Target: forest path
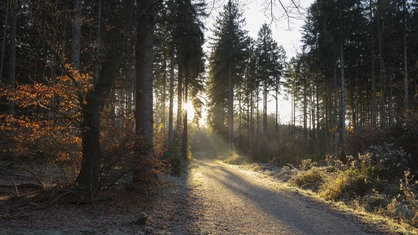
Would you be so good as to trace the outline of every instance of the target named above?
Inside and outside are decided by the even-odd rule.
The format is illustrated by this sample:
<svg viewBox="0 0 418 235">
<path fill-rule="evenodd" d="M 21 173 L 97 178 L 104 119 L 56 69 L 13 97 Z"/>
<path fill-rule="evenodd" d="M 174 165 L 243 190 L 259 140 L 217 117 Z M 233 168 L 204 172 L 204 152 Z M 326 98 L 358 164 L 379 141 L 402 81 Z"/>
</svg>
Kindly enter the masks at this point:
<svg viewBox="0 0 418 235">
<path fill-rule="evenodd" d="M 189 211 L 199 211 L 197 217 L 189 226 L 188 231 L 194 234 L 374 234 L 365 230 L 362 225 L 353 221 L 348 217 L 324 204 L 308 198 L 290 190 L 278 182 L 264 175 L 251 171 L 242 169 L 237 166 L 225 164 L 221 162 L 207 159 L 196 159 L 192 165 L 188 180 L 191 191 L 197 201 L 190 205 Z"/>
</svg>

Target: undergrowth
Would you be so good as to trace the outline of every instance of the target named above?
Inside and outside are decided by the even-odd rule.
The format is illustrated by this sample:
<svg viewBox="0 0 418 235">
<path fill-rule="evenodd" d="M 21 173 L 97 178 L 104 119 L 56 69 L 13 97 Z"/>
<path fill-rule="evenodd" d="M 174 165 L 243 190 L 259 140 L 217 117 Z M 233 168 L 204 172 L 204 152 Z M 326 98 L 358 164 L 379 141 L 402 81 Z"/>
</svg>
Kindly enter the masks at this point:
<svg viewBox="0 0 418 235">
<path fill-rule="evenodd" d="M 364 211 L 396 221 L 400 224 L 407 224 L 413 234 L 418 233 L 418 182 L 415 178 L 416 172 L 411 172 L 407 165 L 409 156 L 402 149 L 398 149 L 388 143 L 382 146 L 372 146 L 365 152 L 356 156 L 347 156 L 344 163 L 333 156 L 327 156 L 325 160 L 321 162 L 314 162 L 310 159 L 302 161 L 299 166 L 290 171 L 291 175 L 285 180 L 290 184 L 313 192 L 320 197 L 330 201 L 341 202 L 355 210 Z"/>
</svg>

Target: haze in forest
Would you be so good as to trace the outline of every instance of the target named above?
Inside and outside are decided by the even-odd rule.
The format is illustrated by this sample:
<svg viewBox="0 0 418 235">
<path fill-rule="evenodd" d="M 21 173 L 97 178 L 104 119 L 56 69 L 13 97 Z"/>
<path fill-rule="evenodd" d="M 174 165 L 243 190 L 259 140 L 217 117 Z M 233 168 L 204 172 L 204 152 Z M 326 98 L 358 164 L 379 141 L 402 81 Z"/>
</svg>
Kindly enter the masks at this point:
<svg viewBox="0 0 418 235">
<path fill-rule="evenodd" d="M 417 197 L 418 149 L 418 0 L 316 0 L 308 1 L 264 0 L 252 1 L 156 0 L 86 1 L 82 0 L 58 1 L 5 0 L 0 2 L 0 57 L 0 178 L 0 205 L 8 208 L 7 214 L 0 214 L 0 218 L 10 218 L 14 223 L 0 222 L 11 229 L 20 227 L 20 222 L 30 214 L 19 214 L 21 206 L 30 210 L 49 209 L 60 215 L 57 204 L 79 209 L 78 205 L 91 204 L 94 212 L 83 212 L 87 217 L 97 212 L 95 205 L 108 199 L 105 194 L 139 206 L 132 213 L 140 216 L 131 222 L 118 222 L 115 230 L 127 224 L 137 232 L 171 217 L 158 214 L 163 204 L 172 209 L 177 201 L 190 202 L 198 195 L 195 205 L 181 204 L 179 211 L 206 203 L 204 195 L 184 192 L 219 181 L 224 185 L 234 185 L 233 180 L 251 182 L 251 175 L 266 174 L 282 187 L 294 186 L 318 199 L 341 203 L 357 213 L 380 218 L 388 231 L 415 231 L 418 223 Z M 259 196 L 271 192 L 262 188 L 262 179 L 256 186 L 247 183 L 243 195 L 257 195 L 254 204 L 269 209 L 267 204 L 257 203 Z M 172 189 L 183 192 L 172 198 L 163 196 Z M 239 201 L 234 193 L 223 196 Z M 204 219 L 205 215 L 193 214 L 192 218 Z M 139 210 L 149 211 L 154 216 L 143 215 Z M 232 164 L 236 164 L 243 168 L 246 176 Z M 231 176 L 219 178 L 214 172 Z M 278 211 L 270 213 L 285 219 Z M 287 36 L 288 31 L 299 36 Z"/>
</svg>

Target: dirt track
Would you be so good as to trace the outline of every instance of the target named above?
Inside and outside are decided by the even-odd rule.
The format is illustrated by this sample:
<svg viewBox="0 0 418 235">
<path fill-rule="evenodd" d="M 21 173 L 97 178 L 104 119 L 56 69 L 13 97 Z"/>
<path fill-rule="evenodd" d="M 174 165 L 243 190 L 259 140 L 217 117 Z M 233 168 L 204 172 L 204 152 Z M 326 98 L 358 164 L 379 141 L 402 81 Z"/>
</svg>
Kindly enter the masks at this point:
<svg viewBox="0 0 418 235">
<path fill-rule="evenodd" d="M 192 162 L 189 173 L 180 177 L 165 176 L 160 194 L 149 197 L 121 188 L 115 188 L 107 192 L 115 200 L 98 203 L 94 205 L 52 204 L 40 210 L 38 203 L 32 204 L 23 203 L 18 200 L 0 201 L 0 234 L 171 234 L 175 235 L 204 234 L 348 234 L 352 235 L 363 234 L 374 234 L 364 230 L 362 224 L 351 220 L 354 216 L 334 210 L 330 206 L 300 195 L 267 176 L 232 165 L 206 159 L 197 159 Z M 146 224 L 134 222 L 143 213 L 150 216 Z M 23 209 L 20 205 L 27 205 Z"/>
<path fill-rule="evenodd" d="M 238 167 L 211 160 L 200 159 L 196 160 L 189 176 L 189 183 L 196 199 L 202 203 L 193 203 L 200 208 L 189 208 L 190 211 L 200 211 L 198 218 L 189 227 L 188 231 L 194 234 L 351 234 L 374 234 L 365 230 L 362 225 L 351 220 L 347 215 L 343 215 L 323 204 L 302 196 L 284 187 L 279 183 L 257 173 L 244 170 Z"/>
</svg>

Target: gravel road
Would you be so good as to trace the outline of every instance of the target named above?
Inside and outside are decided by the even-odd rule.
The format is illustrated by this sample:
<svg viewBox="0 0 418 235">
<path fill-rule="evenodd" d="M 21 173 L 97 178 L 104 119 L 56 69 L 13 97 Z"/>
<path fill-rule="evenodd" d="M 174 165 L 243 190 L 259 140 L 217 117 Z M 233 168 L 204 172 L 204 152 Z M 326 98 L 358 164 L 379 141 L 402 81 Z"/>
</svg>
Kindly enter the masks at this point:
<svg viewBox="0 0 418 235">
<path fill-rule="evenodd" d="M 320 234 L 374 234 L 369 232 L 359 223 L 321 203 L 301 195 L 288 189 L 279 183 L 267 177 L 255 172 L 242 169 L 238 167 L 207 159 L 197 159 L 193 164 L 188 180 L 195 199 L 201 203 L 194 203 L 196 208 L 188 208 L 194 211 L 199 211 L 196 219 L 190 221 L 192 230 L 188 231 L 194 234 Z"/>
</svg>

